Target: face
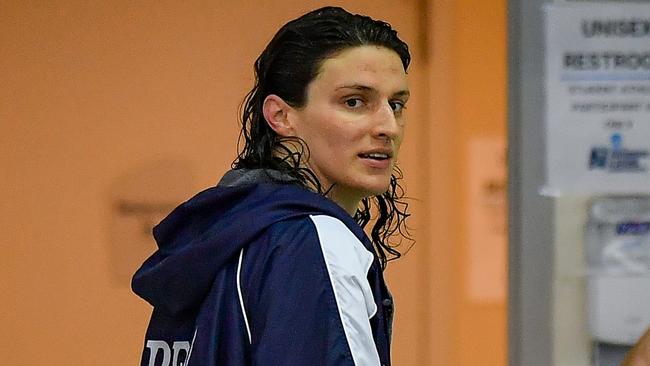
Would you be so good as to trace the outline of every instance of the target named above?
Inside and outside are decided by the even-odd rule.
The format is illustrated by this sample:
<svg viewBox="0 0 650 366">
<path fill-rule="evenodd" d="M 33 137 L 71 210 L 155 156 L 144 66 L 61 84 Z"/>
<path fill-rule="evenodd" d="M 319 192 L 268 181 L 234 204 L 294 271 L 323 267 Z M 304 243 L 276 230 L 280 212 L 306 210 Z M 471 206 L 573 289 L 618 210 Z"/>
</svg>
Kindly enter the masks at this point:
<svg viewBox="0 0 650 366">
<path fill-rule="evenodd" d="M 409 96 L 406 74 L 398 54 L 388 48 L 373 46 L 361 46 L 347 49 L 324 61 L 317 76 L 308 86 L 306 104 L 301 108 L 290 111 L 288 117 L 296 135 L 304 140 L 309 148 L 308 166 L 316 174 L 325 190 L 333 186 L 331 197 L 349 212 L 354 213 L 361 198 L 382 193 L 388 189 L 392 172 L 404 133 L 404 108 Z"/>
</svg>

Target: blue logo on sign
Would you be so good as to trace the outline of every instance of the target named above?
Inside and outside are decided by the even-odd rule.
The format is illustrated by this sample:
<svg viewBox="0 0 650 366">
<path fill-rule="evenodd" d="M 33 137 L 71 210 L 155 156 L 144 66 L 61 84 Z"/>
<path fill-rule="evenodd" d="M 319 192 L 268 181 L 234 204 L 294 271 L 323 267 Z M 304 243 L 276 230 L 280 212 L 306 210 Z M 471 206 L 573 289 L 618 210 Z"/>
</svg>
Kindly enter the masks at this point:
<svg viewBox="0 0 650 366">
<path fill-rule="evenodd" d="M 616 233 L 620 235 L 642 235 L 647 234 L 650 230 L 650 222 L 622 222 L 617 224 L 616 229 Z"/>
<path fill-rule="evenodd" d="M 612 145 L 612 149 L 615 151 L 617 151 L 621 150 L 622 146 L 622 137 L 620 134 L 616 133 L 614 135 L 613 133 L 610 139 Z"/>
<path fill-rule="evenodd" d="M 648 170 L 640 160 L 650 157 L 650 153 L 648 150 L 632 149 L 627 149 L 623 147 L 623 136 L 618 133 L 613 133 L 610 138 L 611 147 L 601 146 L 595 146 L 591 149 L 589 159 L 589 170 L 606 170 L 610 172 L 644 172 Z"/>
</svg>

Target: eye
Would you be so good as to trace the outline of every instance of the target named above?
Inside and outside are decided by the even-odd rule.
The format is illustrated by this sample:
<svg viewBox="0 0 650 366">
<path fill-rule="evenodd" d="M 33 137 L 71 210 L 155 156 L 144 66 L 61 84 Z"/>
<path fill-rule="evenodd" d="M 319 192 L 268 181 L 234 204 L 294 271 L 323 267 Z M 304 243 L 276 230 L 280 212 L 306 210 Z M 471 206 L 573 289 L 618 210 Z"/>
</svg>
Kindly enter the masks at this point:
<svg viewBox="0 0 650 366">
<path fill-rule="evenodd" d="M 402 101 L 396 100 L 398 101 L 390 101 L 389 104 L 392 109 L 396 114 L 400 113 L 405 109 L 406 109 L 405 103 Z"/>
<path fill-rule="evenodd" d="M 358 108 L 362 106 L 363 106 L 364 102 L 361 98 L 348 98 L 350 99 L 346 99 L 344 102 L 347 107 L 354 108 Z"/>
</svg>

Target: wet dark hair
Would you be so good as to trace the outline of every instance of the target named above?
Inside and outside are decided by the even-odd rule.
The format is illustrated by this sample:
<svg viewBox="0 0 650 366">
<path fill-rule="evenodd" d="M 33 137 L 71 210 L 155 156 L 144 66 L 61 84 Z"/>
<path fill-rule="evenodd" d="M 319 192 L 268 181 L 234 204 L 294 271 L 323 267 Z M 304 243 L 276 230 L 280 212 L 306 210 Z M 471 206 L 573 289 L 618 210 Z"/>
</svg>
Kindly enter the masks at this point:
<svg viewBox="0 0 650 366">
<path fill-rule="evenodd" d="M 240 111 L 242 127 L 239 142 L 244 144 L 232 165 L 234 169 L 253 169 L 262 168 L 276 170 L 295 178 L 298 183 L 326 196 L 331 189 L 324 190 L 317 177 L 304 163 L 309 157 L 309 147 L 297 137 L 290 138 L 279 136 L 270 128 L 263 115 L 263 104 L 266 97 L 271 94 L 277 95 L 294 108 L 303 107 L 306 102 L 308 85 L 317 76 L 324 61 L 335 56 L 345 49 L 367 45 L 381 46 L 398 53 L 406 72 L 410 62 L 410 55 L 407 44 L 398 38 L 397 33 L 388 23 L 357 14 L 352 14 L 339 7 L 325 7 L 310 12 L 284 25 L 276 34 L 255 62 L 255 85 L 246 97 Z M 362 227 L 374 220 L 370 235 L 383 269 L 388 261 L 399 258 L 401 254 L 396 248 L 405 239 L 412 241 L 404 221 L 411 215 L 407 212 L 408 204 L 402 201 L 404 192 L 399 183 L 402 174 L 397 165 L 391 177 L 389 189 L 381 195 L 363 198 L 355 215 L 356 222 Z"/>
</svg>

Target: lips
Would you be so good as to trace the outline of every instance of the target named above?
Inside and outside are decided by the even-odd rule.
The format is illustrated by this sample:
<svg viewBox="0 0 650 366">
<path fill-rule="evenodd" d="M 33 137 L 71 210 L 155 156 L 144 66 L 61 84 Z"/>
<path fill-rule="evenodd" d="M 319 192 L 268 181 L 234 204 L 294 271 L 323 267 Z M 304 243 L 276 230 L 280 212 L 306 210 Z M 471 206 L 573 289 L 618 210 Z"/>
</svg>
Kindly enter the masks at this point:
<svg viewBox="0 0 650 366">
<path fill-rule="evenodd" d="M 371 151 L 362 153 L 358 155 L 360 157 L 366 159 L 378 160 L 379 161 L 386 160 L 392 158 L 392 152 L 389 150 L 383 150 L 379 151 Z"/>
</svg>

